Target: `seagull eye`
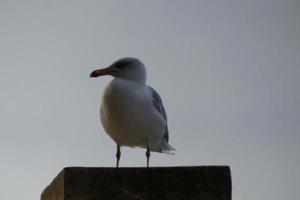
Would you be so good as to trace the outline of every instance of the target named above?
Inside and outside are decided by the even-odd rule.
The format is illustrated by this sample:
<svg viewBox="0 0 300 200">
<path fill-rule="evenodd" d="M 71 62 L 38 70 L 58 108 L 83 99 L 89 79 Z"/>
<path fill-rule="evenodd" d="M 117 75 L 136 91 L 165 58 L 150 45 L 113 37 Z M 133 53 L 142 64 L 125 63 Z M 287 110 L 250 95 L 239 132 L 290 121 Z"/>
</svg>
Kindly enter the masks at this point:
<svg viewBox="0 0 300 200">
<path fill-rule="evenodd" d="M 116 68 L 121 69 L 127 68 L 125 67 L 130 63 L 126 62 L 120 62 L 116 64 Z"/>
<path fill-rule="evenodd" d="M 120 69 L 124 67 L 124 64 L 121 64 L 119 62 L 116 66 L 116 68 Z"/>
</svg>

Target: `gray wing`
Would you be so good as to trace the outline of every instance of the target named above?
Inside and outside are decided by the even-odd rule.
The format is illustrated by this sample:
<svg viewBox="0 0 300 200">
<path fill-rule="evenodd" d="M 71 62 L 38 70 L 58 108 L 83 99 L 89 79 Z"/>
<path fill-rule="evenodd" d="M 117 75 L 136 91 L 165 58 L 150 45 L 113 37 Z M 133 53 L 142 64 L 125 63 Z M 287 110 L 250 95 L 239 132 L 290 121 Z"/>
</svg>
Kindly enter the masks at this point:
<svg viewBox="0 0 300 200">
<path fill-rule="evenodd" d="M 153 99 L 153 103 L 158 112 L 163 116 L 167 123 L 167 117 L 162 101 L 160 96 L 156 90 L 149 86 L 148 86 L 151 91 Z M 169 138 L 168 125 L 166 125 L 166 127 L 163 138 L 165 139 L 168 144 Z"/>
</svg>

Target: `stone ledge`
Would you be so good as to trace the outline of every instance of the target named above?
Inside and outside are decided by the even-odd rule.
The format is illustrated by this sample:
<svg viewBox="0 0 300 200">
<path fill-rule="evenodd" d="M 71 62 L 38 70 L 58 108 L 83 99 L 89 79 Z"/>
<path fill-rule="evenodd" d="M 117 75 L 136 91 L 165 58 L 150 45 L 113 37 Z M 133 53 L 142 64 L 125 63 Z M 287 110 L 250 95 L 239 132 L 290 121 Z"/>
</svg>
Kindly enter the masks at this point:
<svg viewBox="0 0 300 200">
<path fill-rule="evenodd" d="M 201 166 L 199 167 L 162 167 L 140 168 L 98 168 L 68 167 L 63 169 L 52 182 L 49 186 L 46 187 L 41 196 L 41 200 L 131 200 L 199 200 L 231 200 L 231 179 L 230 168 L 226 166 Z"/>
</svg>

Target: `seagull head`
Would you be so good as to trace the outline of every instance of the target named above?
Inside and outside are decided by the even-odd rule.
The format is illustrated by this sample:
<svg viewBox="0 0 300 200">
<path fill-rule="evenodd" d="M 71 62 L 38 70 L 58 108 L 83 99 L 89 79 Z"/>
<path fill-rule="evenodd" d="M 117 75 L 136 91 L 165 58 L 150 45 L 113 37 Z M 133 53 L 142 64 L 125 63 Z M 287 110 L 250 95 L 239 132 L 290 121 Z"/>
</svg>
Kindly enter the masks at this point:
<svg viewBox="0 0 300 200">
<path fill-rule="evenodd" d="M 94 70 L 90 75 L 91 78 L 95 78 L 100 76 L 109 75 L 110 75 L 116 78 L 119 78 L 128 80 L 133 81 L 144 84 L 146 81 L 146 70 L 144 65 L 139 59 L 131 57 L 125 57 L 127 58 L 122 58 L 114 62 L 109 66 L 105 68 Z"/>
</svg>

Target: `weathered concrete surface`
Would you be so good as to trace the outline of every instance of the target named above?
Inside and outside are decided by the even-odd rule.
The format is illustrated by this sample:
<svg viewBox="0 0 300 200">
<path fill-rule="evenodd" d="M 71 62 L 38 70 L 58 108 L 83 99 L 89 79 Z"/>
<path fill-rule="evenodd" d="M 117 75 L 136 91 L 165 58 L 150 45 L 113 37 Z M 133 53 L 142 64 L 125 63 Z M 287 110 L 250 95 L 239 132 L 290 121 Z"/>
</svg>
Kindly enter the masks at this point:
<svg viewBox="0 0 300 200">
<path fill-rule="evenodd" d="M 43 192 L 41 196 L 41 200 L 231 200 L 231 179 L 230 168 L 225 166 L 205 166 L 201 167 L 166 167 L 142 168 L 94 168 L 70 167 L 63 169 L 53 181 Z"/>
</svg>

